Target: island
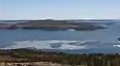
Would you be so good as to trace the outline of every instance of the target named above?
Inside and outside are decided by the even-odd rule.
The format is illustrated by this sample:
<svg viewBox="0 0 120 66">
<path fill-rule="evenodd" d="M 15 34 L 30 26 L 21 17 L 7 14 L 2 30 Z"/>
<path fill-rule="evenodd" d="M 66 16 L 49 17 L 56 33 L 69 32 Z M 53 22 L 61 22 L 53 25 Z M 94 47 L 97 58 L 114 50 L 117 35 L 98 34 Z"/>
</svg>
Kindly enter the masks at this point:
<svg viewBox="0 0 120 66">
<path fill-rule="evenodd" d="M 38 29 L 42 30 L 51 31 L 57 31 L 61 30 L 59 31 L 70 30 L 74 30 L 78 31 L 83 30 L 95 30 L 102 29 L 106 29 L 106 27 L 105 27 L 100 24 L 93 23 L 88 21 L 88 22 L 81 21 L 81 22 L 74 21 L 70 20 L 57 20 L 48 19 L 44 20 L 19 20 L 15 22 L 17 23 L 13 24 L 8 24 L 7 26 L 0 23 L 0 29 L 4 29 L 2 28 L 10 30 L 23 29 L 33 29 L 31 30 L 35 29 L 33 30 L 37 29 L 38 31 Z M 8 20 L 10 21 L 6 21 L 10 23 L 12 21 Z"/>
</svg>

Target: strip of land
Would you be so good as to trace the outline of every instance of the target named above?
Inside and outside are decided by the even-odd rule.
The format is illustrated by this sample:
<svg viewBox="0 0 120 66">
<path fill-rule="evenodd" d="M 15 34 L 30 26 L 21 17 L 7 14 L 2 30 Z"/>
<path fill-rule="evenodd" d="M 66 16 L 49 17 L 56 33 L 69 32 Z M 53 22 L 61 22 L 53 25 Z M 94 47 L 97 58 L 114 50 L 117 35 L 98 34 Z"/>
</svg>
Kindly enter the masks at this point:
<svg viewBox="0 0 120 66">
<path fill-rule="evenodd" d="M 51 20 L 51 19 L 47 19 L 47 20 L 19 20 L 15 22 L 15 21 L 13 20 L 14 23 L 13 24 L 3 24 L 7 22 L 8 23 L 9 22 L 9 23 L 13 21 L 10 21 L 10 22 L 9 21 L 4 21 L 3 23 L 0 23 L 0 29 L 9 29 L 10 30 L 11 29 L 11 30 L 14 29 L 15 30 L 15 29 L 41 29 L 41 30 L 46 30 L 46 31 L 58 31 L 58 30 L 61 30 L 64 31 L 64 30 L 74 29 L 74 30 L 79 31 L 79 30 L 98 30 L 98 29 L 105 29 L 106 27 L 103 26 L 101 24 L 98 24 L 97 22 L 94 23 L 94 21 L 92 22 L 91 21 L 80 21 L 79 23 L 78 21 L 74 21 L 74 20 Z M 101 21 L 101 23 L 104 21 Z M 111 24 L 111 23 L 110 24 Z"/>
</svg>

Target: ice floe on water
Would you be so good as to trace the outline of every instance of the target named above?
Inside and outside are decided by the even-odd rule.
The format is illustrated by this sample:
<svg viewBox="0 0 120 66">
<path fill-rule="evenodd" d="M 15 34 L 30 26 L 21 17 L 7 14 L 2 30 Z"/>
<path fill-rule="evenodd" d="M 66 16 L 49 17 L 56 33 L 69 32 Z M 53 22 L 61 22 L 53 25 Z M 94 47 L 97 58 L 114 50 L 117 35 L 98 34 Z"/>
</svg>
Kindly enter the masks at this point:
<svg viewBox="0 0 120 66">
<path fill-rule="evenodd" d="M 78 50 L 85 49 L 89 49 L 93 48 L 91 49 L 97 48 L 101 48 L 99 49 L 106 48 L 113 48 L 120 47 L 120 42 L 109 42 L 95 41 L 77 41 L 63 40 L 35 40 L 31 41 L 22 41 L 12 42 L 14 43 L 10 45 L 12 46 L 8 46 L 0 49 L 13 49 L 24 48 L 28 48 L 32 47 L 30 48 L 43 49 L 52 49 L 63 50 L 67 50 L 80 49 Z"/>
</svg>

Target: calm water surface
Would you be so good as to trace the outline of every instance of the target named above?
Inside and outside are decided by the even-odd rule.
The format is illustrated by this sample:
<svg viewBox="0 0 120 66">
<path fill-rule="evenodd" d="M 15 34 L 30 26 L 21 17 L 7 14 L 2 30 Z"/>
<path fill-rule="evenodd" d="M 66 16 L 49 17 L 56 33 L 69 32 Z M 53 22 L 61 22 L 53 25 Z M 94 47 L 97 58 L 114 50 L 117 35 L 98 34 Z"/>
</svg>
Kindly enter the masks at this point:
<svg viewBox="0 0 120 66">
<path fill-rule="evenodd" d="M 50 31 L 34 30 L 0 30 L 0 46 L 1 48 L 12 44 L 13 42 L 20 41 L 35 40 L 71 40 L 82 41 L 86 41 L 93 40 L 106 42 L 117 41 L 119 41 L 116 39 L 120 37 L 120 25 L 118 24 L 110 26 L 109 25 L 109 29 L 105 29 L 92 31 Z"/>
</svg>

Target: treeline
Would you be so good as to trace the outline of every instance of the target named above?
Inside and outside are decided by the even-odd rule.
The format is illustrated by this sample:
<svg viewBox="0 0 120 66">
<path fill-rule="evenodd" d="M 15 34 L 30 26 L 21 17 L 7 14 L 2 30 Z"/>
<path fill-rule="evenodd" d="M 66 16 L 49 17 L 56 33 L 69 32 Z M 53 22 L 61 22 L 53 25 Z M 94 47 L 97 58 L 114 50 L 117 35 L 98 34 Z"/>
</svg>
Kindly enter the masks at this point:
<svg viewBox="0 0 120 66">
<path fill-rule="evenodd" d="M 13 60 L 9 61 L 5 60 L 2 61 L 11 62 L 50 62 L 64 64 L 69 64 L 74 66 L 78 65 L 93 66 L 120 66 L 120 55 L 118 54 L 67 54 L 59 52 L 60 53 L 56 52 L 49 52 L 37 51 L 25 49 L 16 49 L 14 50 L 4 51 L 0 52 L 0 56 L 7 55 L 8 55 L 12 58 L 16 58 L 17 60 L 11 61 Z M 21 59 L 22 58 L 22 60 L 18 60 Z"/>
</svg>

